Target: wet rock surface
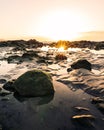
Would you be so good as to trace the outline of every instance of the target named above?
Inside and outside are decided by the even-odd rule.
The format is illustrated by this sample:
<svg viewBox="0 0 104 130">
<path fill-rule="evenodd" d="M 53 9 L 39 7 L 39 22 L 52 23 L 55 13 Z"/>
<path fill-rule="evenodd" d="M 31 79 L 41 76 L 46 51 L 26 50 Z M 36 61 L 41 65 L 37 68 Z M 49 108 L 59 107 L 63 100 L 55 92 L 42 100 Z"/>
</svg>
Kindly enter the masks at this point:
<svg viewBox="0 0 104 130">
<path fill-rule="evenodd" d="M 89 111 L 89 108 L 81 107 L 74 107 L 75 111 L 79 112 L 82 111 Z"/>
<path fill-rule="evenodd" d="M 51 75 L 47 73 L 43 72 L 39 70 L 33 70 L 29 71 L 20 76 L 13 84 L 13 85 L 15 89 L 20 95 L 25 96 L 43 96 L 47 95 L 52 94 L 54 93 L 54 89 L 53 87 Z"/>
<path fill-rule="evenodd" d="M 99 97 L 94 97 L 96 98 L 92 98 L 91 101 L 92 104 L 103 103 L 104 103 L 104 99 L 103 99 Z"/>
<path fill-rule="evenodd" d="M 0 79 L 0 84 L 3 84 L 7 82 L 7 80 L 5 79 Z"/>
<path fill-rule="evenodd" d="M 77 61 L 72 64 L 71 67 L 73 69 L 78 69 L 83 68 L 91 71 L 92 67 L 91 68 L 91 63 L 89 62 L 85 59 L 81 59 Z"/>
<path fill-rule="evenodd" d="M 3 88 L 6 90 L 11 91 L 15 91 L 15 87 L 14 89 L 13 84 L 15 80 L 11 80 L 9 81 L 3 85 Z"/>
<path fill-rule="evenodd" d="M 85 127 L 94 127 L 94 122 L 96 118 L 92 115 L 76 115 L 72 117 L 72 121 L 75 123 L 77 123 Z"/>
<path fill-rule="evenodd" d="M 98 102 L 97 107 L 104 115 L 104 103 L 99 103 Z"/>
</svg>

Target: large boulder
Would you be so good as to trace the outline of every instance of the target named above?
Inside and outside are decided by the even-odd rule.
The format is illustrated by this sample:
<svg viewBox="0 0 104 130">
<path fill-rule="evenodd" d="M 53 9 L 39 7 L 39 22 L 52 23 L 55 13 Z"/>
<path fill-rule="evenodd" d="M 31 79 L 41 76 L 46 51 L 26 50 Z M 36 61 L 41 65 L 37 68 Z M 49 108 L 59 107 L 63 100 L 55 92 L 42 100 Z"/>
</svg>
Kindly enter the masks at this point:
<svg viewBox="0 0 104 130">
<path fill-rule="evenodd" d="M 42 96 L 49 95 L 54 93 L 54 90 L 51 76 L 49 75 L 51 74 L 48 74 L 40 70 L 30 70 L 32 71 L 28 71 L 26 72 L 22 75 L 15 81 L 13 85 L 15 89 L 20 95 L 25 96 Z"/>
<path fill-rule="evenodd" d="M 91 63 L 89 62 L 85 59 L 81 59 L 77 61 L 72 64 L 71 67 L 73 69 L 78 69 L 83 68 L 91 71 L 92 67 Z"/>
</svg>

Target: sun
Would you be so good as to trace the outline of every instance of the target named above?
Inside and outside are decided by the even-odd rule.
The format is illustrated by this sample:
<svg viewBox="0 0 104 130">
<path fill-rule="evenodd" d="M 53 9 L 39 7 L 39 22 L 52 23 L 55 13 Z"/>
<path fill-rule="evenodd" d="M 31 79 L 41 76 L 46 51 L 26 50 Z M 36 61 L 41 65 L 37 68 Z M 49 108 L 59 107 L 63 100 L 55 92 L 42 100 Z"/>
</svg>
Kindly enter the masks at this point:
<svg viewBox="0 0 104 130">
<path fill-rule="evenodd" d="M 62 46 L 58 48 L 58 52 L 64 52 L 65 51 L 63 46 Z"/>
<path fill-rule="evenodd" d="M 48 37 L 54 40 L 73 40 L 79 37 L 80 37 L 80 36 L 79 32 L 83 32 L 88 30 L 87 25 L 87 20 L 84 15 L 80 14 L 77 11 L 76 14 L 73 10 L 73 12 L 68 10 L 59 10 L 61 11 L 57 10 L 59 11 L 53 11 L 45 14 L 41 17 L 38 27 L 38 34 L 45 37 Z"/>
</svg>

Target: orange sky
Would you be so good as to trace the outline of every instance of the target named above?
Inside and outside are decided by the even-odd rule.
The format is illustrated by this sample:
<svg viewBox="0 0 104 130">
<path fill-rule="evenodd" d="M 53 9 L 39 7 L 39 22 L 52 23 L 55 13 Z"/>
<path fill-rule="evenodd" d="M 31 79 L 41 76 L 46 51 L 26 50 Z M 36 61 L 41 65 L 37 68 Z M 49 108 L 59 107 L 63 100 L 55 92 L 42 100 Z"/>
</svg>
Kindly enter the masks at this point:
<svg viewBox="0 0 104 130">
<path fill-rule="evenodd" d="M 19 39 L 41 37 L 41 41 L 42 39 L 59 40 L 59 39 L 66 40 L 95 40 L 104 40 L 104 11 L 104 0 L 51 0 L 0 0 L 0 39 L 6 39 L 4 40 L 11 39 Z"/>
</svg>

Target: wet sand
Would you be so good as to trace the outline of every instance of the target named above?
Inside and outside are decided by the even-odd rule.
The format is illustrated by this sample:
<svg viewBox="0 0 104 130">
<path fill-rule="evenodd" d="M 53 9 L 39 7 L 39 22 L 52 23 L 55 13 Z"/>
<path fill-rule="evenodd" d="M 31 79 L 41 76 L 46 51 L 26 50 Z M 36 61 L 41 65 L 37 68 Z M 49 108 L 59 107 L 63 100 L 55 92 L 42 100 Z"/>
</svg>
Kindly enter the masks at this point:
<svg viewBox="0 0 104 130">
<path fill-rule="evenodd" d="M 64 85 L 61 83 L 54 81 L 55 93 L 53 96 L 44 97 L 42 98 L 38 97 L 26 99 L 21 98 L 19 99 L 13 96 L 13 94 L 9 95 L 5 97 L 6 98 L 8 97 L 9 100 L 7 100 L 3 101 L 3 97 L 1 98 L 0 103 L 0 122 L 2 126 L 3 130 L 24 130 L 22 129 L 28 130 L 28 129 L 32 130 L 36 129 L 37 130 L 43 130 L 41 129 L 50 130 L 65 130 L 72 129 L 70 130 L 81 129 L 89 129 L 84 127 L 86 126 L 77 125 L 77 126 L 71 121 L 71 117 L 78 114 L 90 114 L 96 117 L 96 119 L 94 123 L 94 128 L 89 128 L 91 129 L 102 130 L 104 129 L 103 125 L 104 121 L 104 116 L 90 101 L 92 97 L 92 96 L 85 93 L 81 90 L 75 91 L 75 92 L 71 90 L 65 85 Z M 82 110 L 81 112 L 77 112 L 75 111 L 75 107 L 82 107 L 90 109 L 87 111 Z"/>
</svg>

